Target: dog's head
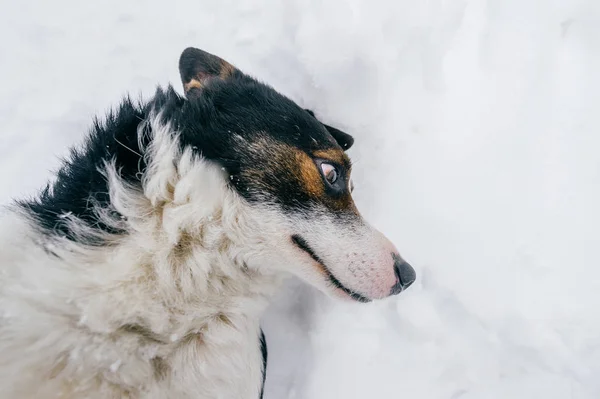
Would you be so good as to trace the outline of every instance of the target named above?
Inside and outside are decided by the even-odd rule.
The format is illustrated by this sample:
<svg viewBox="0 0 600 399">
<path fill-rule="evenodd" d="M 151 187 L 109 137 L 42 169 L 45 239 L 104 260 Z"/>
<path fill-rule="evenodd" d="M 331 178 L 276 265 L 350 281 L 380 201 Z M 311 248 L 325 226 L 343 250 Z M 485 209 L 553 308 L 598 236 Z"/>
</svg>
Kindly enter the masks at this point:
<svg viewBox="0 0 600 399">
<path fill-rule="evenodd" d="M 203 157 L 218 163 L 227 174 L 232 194 L 241 197 L 256 224 L 245 237 L 253 255 L 247 260 L 249 266 L 282 268 L 299 276 L 324 292 L 364 302 L 400 293 L 415 281 L 415 270 L 402 259 L 394 245 L 362 218 L 352 200 L 351 161 L 345 152 L 353 145 L 353 139 L 350 135 L 320 122 L 311 111 L 305 110 L 270 87 L 250 77 L 219 57 L 194 48 L 187 48 L 181 56 L 179 67 L 187 100 L 182 109 L 185 116 L 178 127 L 183 145 L 199 149 Z"/>
</svg>

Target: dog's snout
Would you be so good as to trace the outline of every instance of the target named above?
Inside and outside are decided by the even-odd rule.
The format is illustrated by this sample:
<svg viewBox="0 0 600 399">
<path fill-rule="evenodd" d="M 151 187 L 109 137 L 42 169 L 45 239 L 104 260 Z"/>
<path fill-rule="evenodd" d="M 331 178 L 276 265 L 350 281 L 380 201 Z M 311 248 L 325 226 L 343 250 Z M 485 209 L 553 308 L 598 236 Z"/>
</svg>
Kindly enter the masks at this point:
<svg viewBox="0 0 600 399">
<path fill-rule="evenodd" d="M 393 254 L 394 260 L 394 266 L 395 274 L 397 278 L 397 282 L 392 288 L 390 295 L 396 295 L 409 287 L 416 279 L 416 273 L 413 267 L 408 263 L 396 255 L 395 257 Z"/>
</svg>

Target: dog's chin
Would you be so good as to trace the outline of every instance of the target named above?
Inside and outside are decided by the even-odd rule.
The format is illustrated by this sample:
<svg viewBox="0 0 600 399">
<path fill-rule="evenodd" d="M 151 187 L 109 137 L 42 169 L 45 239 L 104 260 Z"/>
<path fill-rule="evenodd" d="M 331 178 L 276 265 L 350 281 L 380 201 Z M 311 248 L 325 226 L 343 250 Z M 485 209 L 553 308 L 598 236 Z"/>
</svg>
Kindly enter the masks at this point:
<svg viewBox="0 0 600 399">
<path fill-rule="evenodd" d="M 329 291 L 334 293 L 335 298 L 340 298 L 344 300 L 362 303 L 368 303 L 373 300 L 363 294 L 357 292 L 350 289 L 343 285 L 337 280 L 333 274 L 329 274 L 328 279 L 326 282 L 329 287 Z"/>
<path fill-rule="evenodd" d="M 373 300 L 361 294 L 353 293 L 349 293 L 346 291 L 335 287 L 328 282 L 326 282 L 327 286 L 323 291 L 326 295 L 338 301 L 349 303 L 369 303 Z"/>
</svg>

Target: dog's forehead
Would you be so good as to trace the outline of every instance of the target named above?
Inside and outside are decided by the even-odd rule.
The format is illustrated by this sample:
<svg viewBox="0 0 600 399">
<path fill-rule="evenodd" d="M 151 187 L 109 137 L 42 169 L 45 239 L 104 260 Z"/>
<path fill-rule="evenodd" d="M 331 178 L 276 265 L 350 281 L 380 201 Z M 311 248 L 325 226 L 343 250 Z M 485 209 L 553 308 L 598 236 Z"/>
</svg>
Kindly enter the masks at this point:
<svg viewBox="0 0 600 399">
<path fill-rule="evenodd" d="M 236 136 L 236 146 L 251 157 L 260 159 L 262 163 L 270 163 L 269 160 L 280 162 L 290 165 L 290 161 L 299 157 L 306 157 L 315 160 L 319 159 L 328 161 L 346 168 L 350 170 L 350 158 L 338 145 L 327 140 L 318 140 L 311 135 L 308 140 L 291 140 L 283 139 L 281 135 L 262 131 L 254 134 L 248 138 L 240 135 Z"/>
<path fill-rule="evenodd" d="M 234 131 L 243 136 L 250 141 L 256 137 L 263 138 L 268 135 L 271 142 L 281 142 L 309 152 L 328 149 L 342 149 L 333 137 L 321 123 L 312 115 L 289 99 L 268 86 L 253 80 L 243 80 L 241 81 L 223 82 L 215 96 L 214 101 L 218 104 L 224 119 L 233 126 Z"/>
</svg>

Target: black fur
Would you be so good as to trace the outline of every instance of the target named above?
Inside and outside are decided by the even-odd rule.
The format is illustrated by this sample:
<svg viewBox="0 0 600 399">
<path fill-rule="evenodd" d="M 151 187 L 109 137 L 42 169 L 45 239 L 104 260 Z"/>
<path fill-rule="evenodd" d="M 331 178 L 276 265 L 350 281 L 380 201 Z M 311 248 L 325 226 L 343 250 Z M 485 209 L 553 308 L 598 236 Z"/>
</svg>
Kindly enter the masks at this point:
<svg viewBox="0 0 600 399">
<path fill-rule="evenodd" d="M 354 142 L 354 138 L 350 135 L 338 129 L 325 124 L 322 124 L 333 137 L 337 142 L 345 151 L 351 148 Z M 316 118 L 315 114 L 312 110 L 306 109 L 307 112 L 312 116 Z"/>
<path fill-rule="evenodd" d="M 259 398 L 262 399 L 263 397 L 266 378 L 267 364 L 268 356 L 266 339 L 263 331 L 261 328 L 260 333 L 260 343 L 262 358 L 262 378 L 263 376 L 260 394 Z"/>
<path fill-rule="evenodd" d="M 102 171 L 105 163 L 114 160 L 123 180 L 132 186 L 141 188 L 140 176 L 147 166 L 140 145 L 147 146 L 149 138 L 149 132 L 137 132 L 141 122 L 146 119 L 154 108 L 162 109 L 167 119 L 172 110 L 180 107 L 184 100 L 170 87 L 165 91 L 158 89 L 153 100 L 145 105 L 135 103 L 128 97 L 124 99 L 116 111 L 110 112 L 104 121 L 94 120 L 93 126 L 82 147 L 72 149 L 69 158 L 65 160 L 54 181 L 45 188 L 37 198 L 19 203 L 35 218 L 41 228 L 58 235 L 90 245 L 99 245 L 104 244 L 94 236 L 75 236 L 66 223 L 65 215 L 72 215 L 93 229 L 112 234 L 121 234 L 125 232 L 118 227 L 121 216 L 111 206 L 108 191 L 107 181 Z M 113 216 L 115 223 L 110 225 L 99 219 L 95 213 L 93 205 L 97 205 L 106 210 Z M 143 139 L 138 141 L 139 133 Z"/>
<path fill-rule="evenodd" d="M 72 215 L 93 229 L 112 234 L 124 234 L 124 224 L 119 214 L 111 207 L 106 178 L 101 171 L 105 163 L 113 160 L 122 178 L 130 185 L 141 190 L 140 178 L 146 167 L 143 151 L 151 137 L 151 131 L 139 132 L 141 122 L 148 119 L 154 111 L 160 111 L 164 122 L 169 122 L 178 135 L 181 148 L 192 148 L 200 155 L 225 167 L 230 175 L 232 187 L 250 202 L 272 202 L 292 211 L 302 211 L 309 208 L 317 201 L 301 188 L 292 168 L 281 167 L 271 159 L 269 144 L 265 146 L 266 156 L 258 156 L 248 152 L 248 144 L 265 135 L 274 143 L 280 143 L 308 154 L 316 150 L 349 148 L 353 141 L 351 136 L 319 122 L 314 116 L 278 92 L 235 69 L 227 78 L 205 79 L 201 90 L 188 100 L 180 96 L 170 87 L 166 90 L 158 89 L 153 99 L 145 104 L 136 104 L 126 97 L 116 111 L 109 114 L 103 122 L 96 120 L 82 147 L 74 150 L 58 172 L 55 182 L 51 184 L 35 199 L 20 204 L 32 214 L 42 229 L 90 245 L 104 245 L 95 235 L 83 237 L 74 233 L 65 222 L 65 215 Z M 192 60 L 182 57 L 182 77 L 196 73 Z M 115 223 L 104 223 L 97 216 L 94 209 L 99 206 L 111 215 Z M 203 58 L 209 57 L 202 51 L 202 62 L 208 62 L 205 73 L 214 74 L 217 70 L 217 63 Z M 251 178 L 252 174 L 243 173 L 251 169 L 269 172 L 261 179 Z M 348 170 L 350 165 L 340 165 L 340 170 Z"/>
</svg>

